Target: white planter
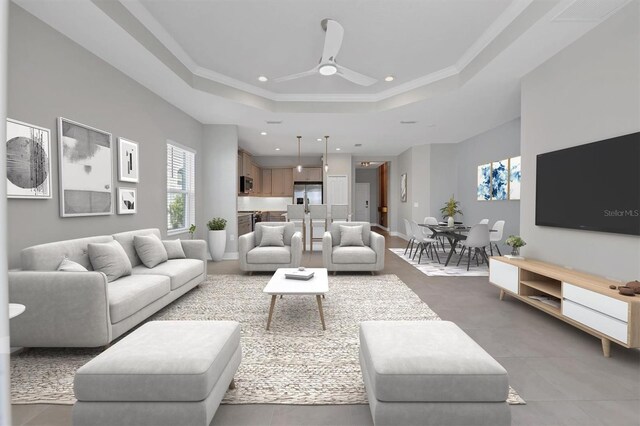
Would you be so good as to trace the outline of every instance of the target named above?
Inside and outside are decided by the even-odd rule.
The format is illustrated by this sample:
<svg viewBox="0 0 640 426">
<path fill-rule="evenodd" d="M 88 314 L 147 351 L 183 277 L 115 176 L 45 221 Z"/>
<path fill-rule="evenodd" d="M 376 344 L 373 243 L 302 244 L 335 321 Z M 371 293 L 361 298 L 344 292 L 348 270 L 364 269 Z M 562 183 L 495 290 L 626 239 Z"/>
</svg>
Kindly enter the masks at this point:
<svg viewBox="0 0 640 426">
<path fill-rule="evenodd" d="M 449 216 L 447 221 L 448 225 L 448 227 L 454 227 L 455 223 L 454 218 L 453 216 Z"/>
<path fill-rule="evenodd" d="M 214 231 L 210 230 L 208 236 L 208 240 L 209 250 L 213 261 L 218 261 L 222 260 L 225 251 L 226 243 L 226 230 L 216 230 Z"/>
</svg>

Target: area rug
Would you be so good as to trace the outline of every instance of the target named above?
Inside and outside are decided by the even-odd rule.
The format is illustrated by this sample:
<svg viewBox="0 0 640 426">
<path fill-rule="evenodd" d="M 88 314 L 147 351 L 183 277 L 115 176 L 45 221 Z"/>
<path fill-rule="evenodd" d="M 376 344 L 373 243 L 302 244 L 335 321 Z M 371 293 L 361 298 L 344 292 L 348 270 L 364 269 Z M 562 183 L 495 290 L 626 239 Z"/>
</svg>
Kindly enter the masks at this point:
<svg viewBox="0 0 640 426">
<path fill-rule="evenodd" d="M 389 250 L 426 275 L 431 276 L 488 276 L 488 269 L 486 265 L 481 263 L 478 267 L 475 260 L 471 260 L 471 265 L 469 271 L 467 271 L 467 260 L 466 255 L 461 261 L 459 266 L 456 266 L 459 258 L 459 254 L 453 254 L 448 266 L 444 267 L 448 254 L 443 253 L 440 249 L 439 254 L 441 263 L 438 264 L 437 257 L 433 260 L 428 257 L 425 252 L 420 260 L 420 264 L 418 264 L 418 256 L 415 257 L 415 260 L 409 258 L 409 252 L 405 255 L 405 248 L 389 248 Z"/>
<path fill-rule="evenodd" d="M 270 297 L 261 292 L 270 277 L 266 275 L 250 276 L 220 275 L 208 277 L 207 281 L 153 316 L 150 320 L 235 320 L 241 323 L 242 362 L 235 376 L 236 389 L 225 394 L 224 404 L 293 404 L 310 405 L 333 404 L 365 404 L 367 400 L 358 360 L 358 324 L 365 320 L 437 320 L 441 319 L 419 297 L 394 275 L 370 276 L 329 276 L 330 291 L 323 302 L 327 331 L 322 331 L 315 298 L 302 296 L 278 298 L 270 331 L 265 329 Z M 74 404 L 73 377 L 78 368 L 100 353 L 100 349 L 31 349 L 11 358 L 12 403 Z M 512 388 L 507 401 L 511 404 L 525 404 Z"/>
</svg>

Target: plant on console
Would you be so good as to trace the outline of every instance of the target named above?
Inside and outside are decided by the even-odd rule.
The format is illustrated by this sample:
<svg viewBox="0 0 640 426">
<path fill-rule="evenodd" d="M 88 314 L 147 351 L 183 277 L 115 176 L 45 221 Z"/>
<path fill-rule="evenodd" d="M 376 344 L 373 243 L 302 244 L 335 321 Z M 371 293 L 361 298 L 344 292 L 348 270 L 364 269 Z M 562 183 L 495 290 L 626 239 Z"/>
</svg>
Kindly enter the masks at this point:
<svg viewBox="0 0 640 426">
<path fill-rule="evenodd" d="M 520 247 L 526 246 L 526 242 L 519 236 L 514 235 L 510 235 L 505 241 L 505 244 L 512 247 L 512 251 L 511 255 L 514 256 L 519 256 L 519 251 Z"/>
<path fill-rule="evenodd" d="M 226 226 L 227 220 L 222 218 L 217 217 L 210 220 L 207 224 L 208 228 L 213 231 L 220 230 L 224 230 Z"/>
</svg>

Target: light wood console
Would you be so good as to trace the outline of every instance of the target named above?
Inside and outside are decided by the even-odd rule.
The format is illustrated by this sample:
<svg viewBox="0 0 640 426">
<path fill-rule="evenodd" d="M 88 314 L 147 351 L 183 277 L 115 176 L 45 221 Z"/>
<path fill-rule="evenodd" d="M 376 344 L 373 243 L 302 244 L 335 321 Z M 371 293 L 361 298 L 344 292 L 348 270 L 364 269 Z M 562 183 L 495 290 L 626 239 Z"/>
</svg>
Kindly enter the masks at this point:
<svg viewBox="0 0 640 426">
<path fill-rule="evenodd" d="M 627 348 L 640 348 L 640 296 L 631 297 L 619 294 L 618 290 L 609 289 L 610 285 L 624 285 L 619 282 L 565 268 L 541 261 L 525 259 L 509 259 L 505 257 L 490 257 L 490 282 L 500 288 L 500 300 L 506 293 L 582 330 L 601 339 L 604 356 L 610 357 L 610 343 L 614 342 Z M 555 305 L 542 302 L 529 296 L 547 296 Z"/>
</svg>

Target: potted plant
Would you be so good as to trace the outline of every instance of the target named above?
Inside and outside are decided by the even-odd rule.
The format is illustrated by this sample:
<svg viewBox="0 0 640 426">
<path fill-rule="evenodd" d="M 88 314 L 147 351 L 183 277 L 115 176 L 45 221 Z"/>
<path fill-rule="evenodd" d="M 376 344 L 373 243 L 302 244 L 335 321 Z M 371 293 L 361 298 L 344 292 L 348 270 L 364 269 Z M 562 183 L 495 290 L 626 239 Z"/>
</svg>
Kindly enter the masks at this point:
<svg viewBox="0 0 640 426">
<path fill-rule="evenodd" d="M 505 241 L 505 244 L 511 247 L 512 247 L 511 257 L 520 257 L 520 251 L 519 253 L 520 247 L 526 246 L 526 242 L 519 236 L 514 235 L 510 235 Z"/>
<path fill-rule="evenodd" d="M 195 224 L 191 224 L 188 230 L 188 231 L 190 235 L 190 239 L 192 239 L 193 241 L 195 230 L 196 232 L 196 226 Z"/>
<path fill-rule="evenodd" d="M 209 227 L 208 240 L 210 253 L 213 260 L 218 261 L 222 260 L 225 251 L 226 243 L 226 233 L 225 229 L 227 220 L 219 217 L 211 219 L 207 224 L 208 229 Z"/>
<path fill-rule="evenodd" d="M 449 227 L 453 227 L 455 224 L 454 216 L 457 214 L 463 215 L 462 211 L 459 208 L 460 202 L 455 199 L 453 193 L 451 197 L 440 210 L 442 215 L 443 215 L 443 219 L 447 219 L 448 225 Z"/>
</svg>

